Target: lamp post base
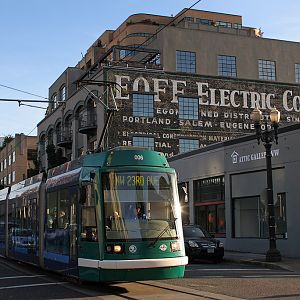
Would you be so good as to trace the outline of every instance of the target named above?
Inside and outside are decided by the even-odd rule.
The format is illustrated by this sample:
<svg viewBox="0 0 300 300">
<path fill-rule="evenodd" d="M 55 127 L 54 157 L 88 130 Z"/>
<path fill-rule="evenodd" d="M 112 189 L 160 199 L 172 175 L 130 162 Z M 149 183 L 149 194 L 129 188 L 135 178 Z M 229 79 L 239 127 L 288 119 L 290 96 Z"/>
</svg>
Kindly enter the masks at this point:
<svg viewBox="0 0 300 300">
<path fill-rule="evenodd" d="M 269 249 L 266 254 L 266 261 L 269 262 L 277 262 L 281 261 L 281 255 L 279 251 L 280 250 L 274 249 Z"/>
</svg>

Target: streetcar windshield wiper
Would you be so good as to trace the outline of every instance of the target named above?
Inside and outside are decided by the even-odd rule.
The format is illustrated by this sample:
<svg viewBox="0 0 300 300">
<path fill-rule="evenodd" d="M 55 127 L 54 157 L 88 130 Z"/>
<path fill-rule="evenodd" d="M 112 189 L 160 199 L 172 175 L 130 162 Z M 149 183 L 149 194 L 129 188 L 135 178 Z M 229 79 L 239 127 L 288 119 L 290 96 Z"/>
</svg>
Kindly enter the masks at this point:
<svg viewBox="0 0 300 300">
<path fill-rule="evenodd" d="M 168 222 L 168 224 L 160 233 L 155 239 L 155 240 L 148 245 L 148 247 L 154 246 L 161 238 L 165 232 L 169 229 L 170 229 L 170 225 Z M 175 217 L 172 221 L 172 222 L 174 225 L 175 228 L 175 221 L 178 219 L 176 218 Z"/>
</svg>

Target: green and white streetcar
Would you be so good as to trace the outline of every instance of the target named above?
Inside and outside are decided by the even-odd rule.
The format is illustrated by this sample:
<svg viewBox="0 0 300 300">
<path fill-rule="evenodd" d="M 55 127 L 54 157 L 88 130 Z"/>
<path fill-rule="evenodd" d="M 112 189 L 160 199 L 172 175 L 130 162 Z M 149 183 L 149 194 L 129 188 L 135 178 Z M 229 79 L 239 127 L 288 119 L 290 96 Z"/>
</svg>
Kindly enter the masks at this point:
<svg viewBox="0 0 300 300">
<path fill-rule="evenodd" d="M 39 174 L 2 191 L 0 196 L 0 255 L 40 266 L 83 281 L 106 282 L 176 278 L 183 277 L 188 259 L 185 255 L 181 217 L 175 170 L 170 168 L 163 154 L 149 150 L 122 147 L 102 152 L 85 155 L 78 160 L 69 162 L 49 170 L 47 176 Z"/>
</svg>

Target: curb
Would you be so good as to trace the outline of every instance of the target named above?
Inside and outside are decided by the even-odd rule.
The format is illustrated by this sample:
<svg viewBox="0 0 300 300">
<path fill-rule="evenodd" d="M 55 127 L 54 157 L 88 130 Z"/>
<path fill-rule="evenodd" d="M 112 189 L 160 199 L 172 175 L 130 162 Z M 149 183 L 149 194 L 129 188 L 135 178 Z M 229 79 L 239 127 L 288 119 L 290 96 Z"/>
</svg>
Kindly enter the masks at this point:
<svg viewBox="0 0 300 300">
<path fill-rule="evenodd" d="M 233 262 L 246 264 L 253 265 L 261 266 L 272 269 L 282 270 L 289 271 L 291 272 L 292 270 L 287 266 L 283 266 L 273 263 L 263 261 L 255 260 L 244 259 L 232 258 L 228 258 L 224 257 L 223 260 L 227 262 Z"/>
</svg>

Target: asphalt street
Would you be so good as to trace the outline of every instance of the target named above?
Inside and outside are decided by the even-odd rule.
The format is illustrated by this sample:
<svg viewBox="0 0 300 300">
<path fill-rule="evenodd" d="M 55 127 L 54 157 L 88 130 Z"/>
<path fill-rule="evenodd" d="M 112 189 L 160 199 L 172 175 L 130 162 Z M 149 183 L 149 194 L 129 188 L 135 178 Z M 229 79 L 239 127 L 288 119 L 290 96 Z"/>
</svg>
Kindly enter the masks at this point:
<svg viewBox="0 0 300 300">
<path fill-rule="evenodd" d="M 154 295 L 162 299 L 216 299 L 225 300 L 248 299 L 300 299 L 300 274 L 293 272 L 282 270 L 277 270 L 256 266 L 224 262 L 220 264 L 214 264 L 207 262 L 196 263 L 188 265 L 183 279 L 126 283 L 118 283 L 109 285 L 101 284 L 87 283 L 82 285 L 52 273 L 46 272 L 34 267 L 10 261 L 4 259 L 0 259 L 0 299 L 102 299 L 106 300 L 115 299 L 153 299 Z"/>
</svg>

